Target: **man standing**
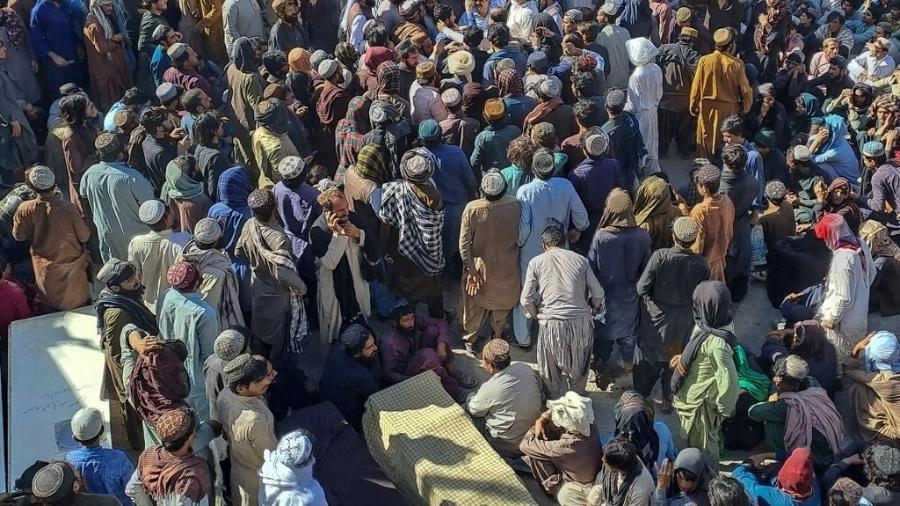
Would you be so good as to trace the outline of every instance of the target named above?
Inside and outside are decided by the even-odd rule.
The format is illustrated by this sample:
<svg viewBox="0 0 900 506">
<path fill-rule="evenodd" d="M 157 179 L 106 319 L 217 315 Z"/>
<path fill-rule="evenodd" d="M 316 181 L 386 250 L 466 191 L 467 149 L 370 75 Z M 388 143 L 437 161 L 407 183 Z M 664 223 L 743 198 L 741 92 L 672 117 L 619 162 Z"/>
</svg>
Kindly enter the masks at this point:
<svg viewBox="0 0 900 506">
<path fill-rule="evenodd" d="M 190 239 L 190 235 L 183 232 L 176 232 L 172 229 L 174 222 L 174 215 L 162 200 L 152 199 L 140 204 L 139 213 L 140 220 L 150 227 L 150 232 L 132 238 L 128 247 L 128 261 L 139 269 L 139 279 L 145 290 L 143 296 L 144 302 L 151 312 L 155 312 L 157 300 L 169 286 L 166 280 L 166 273 L 175 263 L 182 249 Z"/>
<path fill-rule="evenodd" d="M 698 194 L 704 199 L 690 210 L 690 217 L 695 220 L 698 226 L 697 236 L 692 246 L 692 251 L 705 257 L 710 270 L 710 279 L 725 282 L 725 260 L 733 234 L 735 211 L 734 206 L 728 196 L 719 193 L 720 181 L 719 169 L 709 163 L 697 170 L 694 175 L 694 182 Z M 686 205 L 681 203 L 682 211 L 686 211 Z"/>
<path fill-rule="evenodd" d="M 228 388 L 221 393 L 217 401 L 217 408 L 225 433 L 228 437 L 231 466 L 231 491 L 234 504 L 244 506 L 257 506 L 260 482 L 257 473 L 264 461 L 264 454 L 274 450 L 278 442 L 274 429 L 274 417 L 265 400 L 265 396 L 277 375 L 270 362 L 262 357 L 243 353 L 225 365 L 224 373 Z"/>
<path fill-rule="evenodd" d="M 396 296 L 406 298 L 413 302 L 426 302 L 432 319 L 444 317 L 443 296 L 440 275 L 445 265 L 442 240 L 444 221 L 443 198 L 432 179 L 436 166 L 433 156 L 426 148 L 414 148 L 403 155 L 400 168 L 402 180 L 390 182 L 383 186 L 382 201 L 378 216 L 390 229 L 389 249 L 386 253 L 386 260 L 391 266 L 390 287 Z"/>
<path fill-rule="evenodd" d="M 498 172 L 494 169 L 484 175 L 480 186 L 482 198 L 468 203 L 463 211 L 459 241 L 459 249 L 463 267 L 461 313 L 464 345 L 469 353 L 474 353 L 479 331 L 489 313 L 491 317 L 492 339 L 501 339 L 510 312 L 517 302 L 517 294 L 508 288 L 520 285 L 520 274 L 517 264 L 518 250 L 517 239 L 521 212 L 519 203 L 512 195 L 506 195 L 507 180 Z"/>
<path fill-rule="evenodd" d="M 585 158 L 568 174 L 568 179 L 572 184 L 585 206 L 590 224 L 588 230 L 592 231 L 596 229 L 605 208 L 607 197 L 613 189 L 622 185 L 622 175 L 621 164 L 615 159 L 607 155 L 609 144 L 609 137 L 602 129 L 594 127 L 581 134 L 580 146 Z M 573 250 L 586 255 L 593 238 L 592 234 L 583 234 L 577 243 L 573 245 Z"/>
<path fill-rule="evenodd" d="M 167 69 L 163 75 L 163 81 L 175 85 L 179 86 L 185 90 L 199 89 L 205 92 L 209 96 L 213 95 L 212 89 L 207 79 L 198 72 L 200 65 L 200 61 L 196 52 L 185 43 L 180 42 L 170 46 L 167 50 L 167 54 L 172 61 L 172 66 Z"/>
<path fill-rule="evenodd" d="M 330 134 L 334 134 L 338 122 L 346 116 L 350 101 L 353 97 L 351 93 L 344 88 L 344 76 L 340 69 L 340 65 L 336 60 L 325 59 L 317 67 L 318 74 L 324 81 L 316 106 L 316 111 L 323 130 Z"/>
<path fill-rule="evenodd" d="M 696 49 L 697 30 L 690 27 L 683 27 L 677 42 L 661 46 L 656 57 L 656 63 L 663 71 L 663 94 L 659 106 L 659 158 L 665 158 L 673 138 L 682 158 L 687 159 L 695 150 L 693 135 L 696 130 L 695 121 L 688 111 L 690 91 L 700 56 Z"/>
<path fill-rule="evenodd" d="M 432 119 L 438 122 L 444 121 L 448 117 L 449 113 L 441 98 L 441 93 L 437 86 L 438 80 L 435 64 L 429 59 L 416 65 L 416 81 L 410 86 L 409 98 L 411 106 L 411 119 L 414 124 L 419 124 L 428 119 Z"/>
<path fill-rule="evenodd" d="M 221 327 L 226 328 L 245 325 L 239 298 L 239 282 L 228 255 L 220 246 L 223 231 L 218 221 L 212 218 L 203 218 L 194 226 L 194 237 L 182 250 L 179 259 L 196 265 L 201 274 L 201 281 L 197 291 L 206 303 L 215 309 L 219 316 Z"/>
<path fill-rule="evenodd" d="M 699 226 L 691 217 L 680 217 L 675 220 L 673 227 L 673 247 L 654 251 L 637 284 L 638 295 L 642 298 L 642 314 L 638 334 L 638 345 L 642 357 L 633 370 L 633 379 L 635 390 L 645 397 L 649 397 L 657 380 L 661 380 L 662 394 L 662 410 L 665 414 L 671 411 L 672 395 L 670 381 L 673 371 L 667 366 L 673 357 L 681 353 L 688 339 L 693 323 L 691 309 L 693 292 L 698 283 L 709 278 L 709 270 L 705 259 L 690 250 L 697 236 Z"/>
<path fill-rule="evenodd" d="M 419 125 L 419 138 L 436 160 L 437 167 L 433 176 L 434 183 L 443 198 L 445 214 L 443 233 L 443 246 L 444 258 L 452 262 L 455 270 L 457 265 L 454 260 L 457 252 L 461 216 L 466 205 L 476 193 L 477 183 L 468 158 L 459 146 L 444 144 L 441 138 L 441 128 L 436 120 L 426 120 Z"/>
<path fill-rule="evenodd" d="M 281 160 L 289 156 L 297 156 L 299 152 L 288 134 L 288 118 L 289 112 L 283 102 L 275 98 L 269 98 L 258 103 L 254 109 L 254 115 L 256 127 L 251 136 L 251 144 L 254 158 L 259 171 L 258 188 L 272 187 L 279 179 L 276 168 Z"/>
<path fill-rule="evenodd" d="M 309 37 L 304 26 L 304 22 L 300 18 L 300 9 L 297 0 L 276 0 L 272 2 L 272 7 L 278 19 L 271 29 L 268 44 L 269 51 L 280 50 L 287 54 L 293 49 L 309 47 Z"/>
<path fill-rule="evenodd" d="M 541 414 L 543 406 L 540 383 L 534 371 L 527 364 L 520 362 L 511 365 L 509 344 L 504 339 L 492 339 L 485 346 L 482 352 L 482 368 L 491 377 L 468 397 L 464 406 L 491 446 L 502 456 L 509 458 L 517 458 L 522 454 L 519 447 L 521 440 Z"/>
<path fill-rule="evenodd" d="M 275 199 L 271 190 L 254 190 L 246 201 L 254 216 L 243 225 L 234 256 L 248 261 L 252 272 L 251 285 L 252 297 L 251 348 L 273 358 L 279 357 L 287 351 L 286 344 L 297 338 L 296 344 L 306 335 L 306 320 L 302 297 L 306 292 L 306 286 L 298 274 L 295 261 L 291 255 L 288 238 L 275 216 Z"/>
<path fill-rule="evenodd" d="M 620 163 L 622 167 L 621 182 L 620 186 L 634 194 L 643 175 L 643 161 L 648 154 L 646 149 L 637 118 L 630 112 L 624 110 L 626 105 L 626 95 L 624 91 L 616 89 L 611 91 L 607 94 L 605 108 L 609 119 L 601 128 L 608 135 L 611 153 Z"/>
<path fill-rule="evenodd" d="M 610 70 L 607 76 L 607 84 L 609 88 L 626 89 L 628 85 L 630 70 L 628 53 L 626 49 L 626 42 L 632 38 L 627 29 L 619 26 L 615 21 L 621 6 L 611 1 L 603 4 L 597 11 L 596 19 L 601 28 L 600 33 L 597 38 L 597 42 L 608 50 L 609 56 L 607 66 Z"/>
<path fill-rule="evenodd" d="M 324 212 L 315 221 L 309 233 L 311 254 L 316 258 L 319 293 L 317 302 L 319 317 L 321 343 L 328 344 L 337 339 L 343 322 L 370 319 L 371 309 L 369 283 L 363 274 L 373 261 L 380 258 L 377 243 L 369 232 L 358 215 L 349 209 L 349 202 L 341 189 L 335 185 L 323 189 L 317 198 Z"/>
<path fill-rule="evenodd" d="M 266 32 L 263 18 L 264 14 L 261 10 L 260 3 L 254 0 L 226 0 L 222 5 L 222 14 L 224 25 L 224 38 L 227 55 L 233 55 L 233 44 L 240 37 L 266 39 Z"/>
<path fill-rule="evenodd" d="M 151 499 L 157 501 L 167 497 L 175 501 L 187 501 L 197 504 L 205 503 L 213 489 L 206 462 L 203 458 L 194 455 L 192 447 L 198 423 L 194 412 L 188 408 L 179 408 L 167 411 L 160 416 L 156 425 L 161 441 L 160 445 L 146 449 L 139 457 L 136 471 L 129 483 L 127 493 L 138 504 L 147 504 Z M 160 479 L 163 475 L 170 479 Z"/>
<path fill-rule="evenodd" d="M 724 145 L 722 153 L 723 169 L 721 176 L 720 192 L 728 197 L 733 205 L 735 218 L 732 237 L 728 251 L 726 266 L 726 278 L 733 302 L 740 302 L 747 295 L 751 265 L 751 215 L 754 211 L 754 203 L 762 185 L 751 175 L 745 171 L 745 166 L 749 165 L 747 152 L 741 145 Z M 757 161 L 759 161 L 759 154 L 755 152 Z M 727 119 L 723 128 L 728 124 Z"/>
<path fill-rule="evenodd" d="M 128 257 L 128 246 L 132 237 L 148 232 L 148 226 L 140 220 L 139 208 L 142 203 L 153 198 L 154 190 L 150 182 L 137 171 L 124 162 L 124 151 L 117 136 L 109 131 L 96 136 L 95 144 L 100 162 L 90 167 L 83 175 L 79 191 L 81 197 L 87 200 L 98 236 L 101 260 L 106 261 L 112 258 L 124 259 Z"/>
<path fill-rule="evenodd" d="M 738 114 L 744 115 L 749 112 L 753 102 L 753 93 L 745 73 L 743 62 L 735 56 L 736 44 L 734 30 L 729 28 L 723 28 L 716 31 L 713 36 L 716 47 L 714 53 L 700 57 L 690 93 L 689 110 L 691 115 L 698 117 L 696 140 L 698 156 L 711 159 L 721 147 L 722 142 L 717 134 L 717 127 L 724 118 Z"/>
<path fill-rule="evenodd" d="M 661 171 L 658 160 L 659 142 L 657 109 L 663 93 L 663 75 L 661 69 L 654 62 L 658 51 L 651 41 L 645 38 L 631 39 L 626 45 L 631 63 L 636 67 L 629 78 L 626 109 L 634 114 L 638 122 L 647 152 L 647 158 L 642 165 L 644 176 Z"/>
<path fill-rule="evenodd" d="M 113 448 L 102 448 L 99 440 L 105 431 L 102 416 L 97 408 L 81 408 L 72 416 L 71 425 L 73 438 L 81 447 L 66 453 L 66 460 L 72 464 L 80 475 L 85 491 L 90 494 L 98 494 L 115 496 L 123 506 L 133 506 L 132 500 L 125 494 L 126 486 L 134 471 L 134 466 L 130 461 L 127 454 L 113 445 Z"/>
<path fill-rule="evenodd" d="M 531 319 L 538 319 L 537 361 L 545 393 L 551 398 L 556 398 L 568 391 L 583 392 L 587 381 L 591 355 L 593 331 L 592 314 L 603 306 L 603 292 L 585 257 L 565 249 L 566 238 L 560 224 L 550 224 L 545 227 L 541 235 L 544 252 L 529 261 L 523 285 L 520 303 Z"/>
<path fill-rule="evenodd" d="M 64 200 L 56 188 L 55 175 L 49 167 L 39 165 L 31 168 L 27 178 L 27 186 L 36 193 L 37 198 L 21 203 L 17 209 L 13 219 L 12 236 L 16 241 L 29 241 L 35 281 L 45 305 L 52 309 L 69 310 L 82 306 L 90 300 L 88 288 L 88 273 L 90 261 L 86 247 L 91 232 L 75 205 Z"/>
<path fill-rule="evenodd" d="M 309 234 L 311 228 L 323 211 L 317 200 L 319 191 L 305 182 L 308 171 L 307 164 L 298 156 L 286 156 L 276 165 L 276 171 L 281 179 L 273 188 L 278 213 L 284 228 L 284 232 L 290 241 L 290 250 L 296 263 L 299 276 L 307 286 L 307 313 L 314 322 L 318 321 L 315 309 L 317 288 L 316 278 L 317 274 L 314 255 L 308 248 L 310 243 Z"/>
<path fill-rule="evenodd" d="M 187 358 L 185 364 L 189 379 L 190 391 L 187 401 L 196 411 L 199 420 L 204 421 L 209 420 L 209 407 L 205 389 L 203 369 L 205 361 L 214 353 L 213 344 L 220 331 L 219 318 L 215 309 L 204 301 L 202 295 L 197 292 L 201 279 L 200 271 L 195 265 L 182 260 L 176 263 L 167 273 L 167 279 L 171 287 L 164 293 L 157 303 L 157 314 L 160 337 L 167 340 L 183 342 L 187 349 Z"/>
<path fill-rule="evenodd" d="M 134 264 L 113 258 L 106 262 L 97 275 L 97 279 L 106 286 L 97 297 L 96 307 L 101 343 L 106 365 L 104 369 L 102 387 L 103 397 L 110 400 L 111 409 L 118 409 L 123 418 L 125 435 L 120 432 L 124 429 L 113 425 L 111 434 L 114 444 L 126 436 L 132 449 L 139 450 L 144 447 L 143 431 L 141 418 L 128 400 L 122 361 L 122 333 L 126 326 L 131 324 L 152 335 L 158 334 L 156 319 L 143 302 L 144 287 L 140 281 L 137 270 Z"/>
<path fill-rule="evenodd" d="M 533 157 L 532 168 L 536 178 L 518 189 L 516 196 L 522 206 L 518 243 L 520 250 L 519 261 L 520 273 L 524 276 L 529 267 L 529 262 L 544 251 L 542 234 L 546 227 L 555 220 L 562 226 L 575 225 L 568 233 L 568 242 L 577 243 L 583 231 L 587 230 L 589 226 L 588 215 L 582 202 L 571 183 L 567 179 L 551 177 L 556 167 L 554 157 L 549 151 L 540 148 Z M 520 305 L 513 313 L 514 332 L 519 346 L 527 348 L 531 346 L 530 325 Z"/>
<path fill-rule="evenodd" d="M 161 189 L 165 180 L 165 174 L 167 165 L 178 156 L 182 145 L 173 137 L 174 127 L 170 111 L 164 107 L 152 107 L 145 110 L 141 116 L 140 125 L 146 130 L 146 136 L 140 145 L 146 175 L 157 191 Z M 141 153 L 136 155 L 141 158 Z"/>
</svg>

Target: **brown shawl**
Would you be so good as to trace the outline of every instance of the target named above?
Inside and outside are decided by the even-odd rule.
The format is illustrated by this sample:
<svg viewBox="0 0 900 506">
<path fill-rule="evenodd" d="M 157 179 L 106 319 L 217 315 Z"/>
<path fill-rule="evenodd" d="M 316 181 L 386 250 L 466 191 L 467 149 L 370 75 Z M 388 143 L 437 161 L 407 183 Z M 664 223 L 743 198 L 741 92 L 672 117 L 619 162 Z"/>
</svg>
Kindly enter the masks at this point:
<svg viewBox="0 0 900 506">
<path fill-rule="evenodd" d="M 558 96 L 545 102 L 538 104 L 526 117 L 524 123 L 526 127 L 526 132 L 530 131 L 531 127 L 541 122 L 549 114 L 563 104 L 562 100 Z"/>
<path fill-rule="evenodd" d="M 328 131 L 333 133 L 335 131 L 337 124 L 346 114 L 350 98 L 349 93 L 339 86 L 334 85 L 330 82 L 326 82 L 323 87 L 316 103 L 316 110 L 323 127 Z"/>
<path fill-rule="evenodd" d="M 900 373 L 885 371 L 871 374 L 859 369 L 848 369 L 845 374 L 852 382 L 850 390 L 850 399 L 856 413 L 861 435 L 868 444 L 886 444 L 892 446 L 900 445 Z"/>
<path fill-rule="evenodd" d="M 179 496 L 187 498 L 194 502 L 198 503 L 208 496 L 211 490 L 211 483 L 205 460 L 192 454 L 181 457 L 175 456 L 170 453 L 162 446 L 157 446 L 146 449 L 140 456 L 137 465 L 138 477 L 148 494 L 156 501 L 166 497 Z"/>
<path fill-rule="evenodd" d="M 162 346 L 138 357 L 131 372 L 129 390 L 136 410 L 147 424 L 153 426 L 161 415 L 170 410 L 185 406 L 184 400 L 188 395 L 190 390 L 187 373 L 184 367 L 182 359 L 175 350 L 175 346 L 183 343 L 167 342 Z"/>
</svg>

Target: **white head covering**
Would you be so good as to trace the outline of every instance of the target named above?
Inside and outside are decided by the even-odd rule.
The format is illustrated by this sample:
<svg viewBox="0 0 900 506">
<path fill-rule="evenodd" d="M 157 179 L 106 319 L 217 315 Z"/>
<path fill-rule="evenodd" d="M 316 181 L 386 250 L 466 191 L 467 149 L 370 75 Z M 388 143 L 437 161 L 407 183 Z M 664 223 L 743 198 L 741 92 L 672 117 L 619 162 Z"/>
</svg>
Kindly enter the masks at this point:
<svg viewBox="0 0 900 506">
<path fill-rule="evenodd" d="M 556 400 L 550 400 L 546 402 L 551 415 L 551 420 L 553 424 L 569 432 L 581 434 L 587 436 L 591 434 L 591 426 L 594 421 L 594 415 L 591 399 L 582 396 L 574 392 L 569 391 L 562 397 Z"/>
<path fill-rule="evenodd" d="M 212 218 L 203 218 L 196 223 L 194 230 L 194 238 L 199 243 L 207 245 L 215 244 L 222 237 L 222 229 L 218 221 Z"/>
<path fill-rule="evenodd" d="M 139 219 L 144 223 L 148 225 L 153 225 L 159 222 L 164 216 L 166 212 L 166 205 L 160 200 L 156 199 L 152 199 L 142 203 L 139 209 Z"/>
<path fill-rule="evenodd" d="M 28 177 L 28 181 L 32 187 L 39 191 L 45 191 L 51 189 L 55 183 L 55 175 L 50 168 L 42 165 L 35 165 L 30 171 Z"/>
<path fill-rule="evenodd" d="M 653 62 L 658 52 L 656 47 L 648 38 L 634 38 L 626 41 L 626 48 L 629 58 L 633 65 L 638 66 L 646 65 Z"/>
</svg>

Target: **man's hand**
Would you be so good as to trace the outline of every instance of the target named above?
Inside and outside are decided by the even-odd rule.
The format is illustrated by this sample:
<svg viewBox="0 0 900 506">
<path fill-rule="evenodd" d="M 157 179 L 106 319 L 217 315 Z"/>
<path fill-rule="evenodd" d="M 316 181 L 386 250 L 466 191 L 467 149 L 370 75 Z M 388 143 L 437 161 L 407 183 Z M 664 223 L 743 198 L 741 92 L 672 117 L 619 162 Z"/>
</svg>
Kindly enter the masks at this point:
<svg viewBox="0 0 900 506">
<path fill-rule="evenodd" d="M 446 360 L 449 355 L 448 347 L 446 342 L 440 342 L 437 344 L 436 351 L 439 359 L 442 363 Z"/>
<path fill-rule="evenodd" d="M 830 330 L 834 330 L 835 326 L 835 324 L 834 320 L 830 319 L 824 319 L 819 323 L 825 328 Z"/>
<path fill-rule="evenodd" d="M 864 465 L 864 461 L 859 453 L 854 454 L 842 459 L 843 463 L 849 466 Z"/>
<path fill-rule="evenodd" d="M 670 361 L 669 366 L 671 370 L 678 371 L 683 377 L 686 373 L 686 370 L 685 370 L 681 360 L 682 355 L 678 354 L 673 357 Z"/>
<path fill-rule="evenodd" d="M 578 230 L 573 228 L 568 233 L 568 240 L 570 244 L 572 243 L 576 243 L 579 241 L 582 232 Z"/>
<path fill-rule="evenodd" d="M 482 282 L 480 278 L 476 275 L 466 274 L 466 285 L 465 287 L 467 295 L 471 297 L 475 296 L 478 292 L 482 286 Z"/>
<path fill-rule="evenodd" d="M 801 203 L 801 202 L 797 194 L 793 192 L 790 192 L 786 194 L 786 200 L 794 207 L 798 207 Z"/>
<path fill-rule="evenodd" d="M 548 420 L 542 416 L 536 420 L 534 427 L 534 432 L 536 439 L 545 440 L 549 437 L 545 426 Z"/>
<path fill-rule="evenodd" d="M 339 224 L 340 228 L 338 234 L 341 235 L 357 239 L 359 239 L 361 232 L 359 228 L 355 225 L 349 221 L 348 221 L 340 225 Z"/>
<path fill-rule="evenodd" d="M 33 59 L 32 61 L 31 59 L 31 68 L 33 73 L 36 74 L 39 72 L 39 65 L 38 61 Z"/>
<path fill-rule="evenodd" d="M 858 359 L 860 355 L 869 343 L 875 332 L 874 332 L 869 333 L 866 337 L 855 345 L 851 353 L 851 356 Z"/>
<path fill-rule="evenodd" d="M 69 62 L 65 59 L 51 52 L 48 56 L 49 56 L 51 60 L 56 66 L 60 67 L 64 67 L 69 65 Z"/>
<path fill-rule="evenodd" d="M 11 131 L 11 135 L 13 138 L 17 138 L 21 136 L 22 131 L 22 127 L 20 123 L 18 121 L 14 120 L 10 122 Z"/>
<path fill-rule="evenodd" d="M 662 463 L 657 472 L 658 480 L 657 490 L 664 491 L 668 489 L 668 487 L 671 482 L 674 473 L 672 461 L 671 463 L 667 457 Z"/>
</svg>

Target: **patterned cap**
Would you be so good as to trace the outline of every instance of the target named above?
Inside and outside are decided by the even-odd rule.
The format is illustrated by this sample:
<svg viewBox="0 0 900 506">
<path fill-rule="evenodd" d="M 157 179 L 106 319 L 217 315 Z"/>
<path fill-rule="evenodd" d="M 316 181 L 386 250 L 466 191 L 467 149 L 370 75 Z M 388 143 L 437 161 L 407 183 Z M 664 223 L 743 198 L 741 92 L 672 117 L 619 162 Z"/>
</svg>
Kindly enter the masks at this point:
<svg viewBox="0 0 900 506">
<path fill-rule="evenodd" d="M 354 348 L 360 345 L 364 340 L 368 338 L 369 330 L 361 324 L 351 324 L 341 332 L 339 339 L 346 348 Z"/>
<path fill-rule="evenodd" d="M 303 175 L 305 168 L 305 161 L 299 156 L 290 155 L 283 158 L 278 162 L 276 169 L 277 173 L 284 179 L 292 180 L 300 177 Z"/>
<path fill-rule="evenodd" d="M 733 31 L 727 28 L 720 28 L 715 31 L 713 35 L 713 39 L 715 43 L 720 46 L 724 46 L 731 43 L 733 41 L 734 35 Z"/>
<path fill-rule="evenodd" d="M 322 49 L 318 49 L 310 55 L 310 63 L 314 68 L 318 69 L 319 64 L 328 58 L 328 54 Z"/>
<path fill-rule="evenodd" d="M 146 201 L 140 205 L 138 216 L 142 223 L 149 225 L 156 225 L 165 215 L 167 207 L 162 200 L 154 199 Z"/>
<path fill-rule="evenodd" d="M 320 76 L 325 79 L 329 79 L 336 74 L 339 68 L 339 64 L 337 61 L 330 59 L 326 59 L 319 63 L 317 67 L 317 71 Z"/>
<path fill-rule="evenodd" d="M 156 431 L 163 443 L 170 443 L 180 440 L 184 438 L 195 430 L 196 420 L 193 410 L 187 407 L 183 407 L 167 411 L 158 418 L 154 427 Z"/>
<path fill-rule="evenodd" d="M 884 146 L 881 142 L 877 141 L 870 141 L 865 143 L 862 147 L 862 153 L 865 157 L 870 158 L 878 158 L 885 155 L 885 151 Z"/>
<path fill-rule="evenodd" d="M 55 175 L 50 168 L 42 165 L 36 165 L 31 168 L 28 175 L 28 182 L 35 190 L 44 191 L 51 189 L 55 183 Z"/>
<path fill-rule="evenodd" d="M 237 357 L 243 350 L 246 344 L 246 337 L 237 330 L 229 329 L 219 334 L 214 343 L 214 351 L 215 355 L 226 363 Z"/>
<path fill-rule="evenodd" d="M 176 60 L 187 53 L 188 45 L 184 43 L 178 42 L 179 43 L 172 44 L 166 51 L 167 54 L 171 59 Z"/>
<path fill-rule="evenodd" d="M 499 99 L 494 98 L 486 101 L 484 107 L 484 111 L 483 113 L 486 120 L 490 122 L 495 122 L 500 120 L 505 117 L 505 105 L 503 101 Z"/>
<path fill-rule="evenodd" d="M 102 132 L 96 137 L 94 145 L 98 153 L 102 157 L 107 157 L 121 152 L 122 148 L 118 136 L 110 132 Z"/>
<path fill-rule="evenodd" d="M 491 169 L 483 175 L 480 187 L 481 192 L 487 197 L 495 197 L 505 193 L 507 186 L 507 181 L 497 169 Z"/>
<path fill-rule="evenodd" d="M 695 241 L 699 228 L 697 222 L 689 217 L 683 216 L 676 219 L 673 224 L 673 233 L 676 238 L 683 243 L 689 243 Z"/>
<path fill-rule="evenodd" d="M 900 449 L 884 445 L 874 445 L 871 450 L 872 461 L 880 474 L 887 476 L 892 476 L 900 473 Z"/>
<path fill-rule="evenodd" d="M 503 339 L 491 339 L 484 347 L 482 351 L 482 358 L 487 362 L 494 365 L 508 363 L 510 359 L 510 347 L 508 342 Z"/>
<path fill-rule="evenodd" d="M 720 172 L 718 168 L 711 164 L 706 164 L 697 170 L 694 174 L 694 179 L 695 183 L 704 184 L 710 184 L 718 182 L 720 179 Z"/>
<path fill-rule="evenodd" d="M 406 152 L 402 158 L 400 168 L 401 176 L 405 179 L 412 182 L 425 182 L 429 180 L 433 174 L 435 169 L 435 163 L 430 152 L 424 148 L 415 148 Z"/>
<path fill-rule="evenodd" d="M 808 147 L 802 144 L 793 147 L 793 156 L 796 161 L 807 162 L 811 159 L 811 153 Z"/>
<path fill-rule="evenodd" d="M 860 504 L 863 494 L 863 490 L 861 486 L 850 478 L 842 477 L 837 480 L 831 488 L 829 494 L 833 497 L 834 492 L 838 492 L 842 493 L 844 501 L 843 504 L 856 505 Z"/>
<path fill-rule="evenodd" d="M 607 107 L 614 109 L 620 109 L 625 107 L 626 101 L 626 95 L 624 91 L 620 89 L 614 89 L 607 92 L 606 103 Z"/>
<path fill-rule="evenodd" d="M 548 150 L 541 148 L 536 151 L 532 159 L 532 169 L 534 173 L 540 176 L 546 176 L 552 174 L 555 169 L 555 159 L 552 153 Z"/>
<path fill-rule="evenodd" d="M 170 286 L 178 290 L 187 290 L 195 287 L 200 278 L 200 271 L 193 263 L 181 260 L 175 263 L 167 272 L 167 280 Z"/>
<path fill-rule="evenodd" d="M 399 14 L 404 17 L 410 16 L 416 13 L 416 10 L 420 5 L 418 0 L 404 0 L 400 5 L 399 10 Z"/>
<path fill-rule="evenodd" d="M 270 212 L 274 209 L 275 203 L 274 194 L 269 189 L 257 189 L 250 193 L 247 199 L 247 203 L 251 210 L 263 214 Z"/>
<path fill-rule="evenodd" d="M 242 378 L 255 366 L 256 358 L 248 353 L 243 353 L 228 362 L 225 366 L 223 371 L 223 375 L 226 383 L 230 386 L 234 384 Z"/>
<path fill-rule="evenodd" d="M 89 441 L 99 436 L 103 428 L 103 422 L 101 413 L 97 408 L 86 407 L 78 410 L 73 416 L 71 420 L 71 428 L 73 436 L 76 440 L 84 442 Z"/>
<path fill-rule="evenodd" d="M 606 2 L 601 6 L 600 10 L 602 10 L 605 14 L 613 16 L 617 14 L 619 10 L 619 6 L 613 2 Z"/>
<path fill-rule="evenodd" d="M 433 119 L 427 119 L 419 125 L 418 134 L 420 139 L 426 142 L 433 142 L 441 139 L 441 128 L 437 121 Z"/>
<path fill-rule="evenodd" d="M 110 258 L 103 265 L 97 273 L 97 279 L 108 286 L 117 285 L 131 278 L 136 272 L 135 266 L 129 262 L 115 258 Z"/>
<path fill-rule="evenodd" d="M 571 9 L 565 12 L 564 18 L 569 21 L 578 22 L 583 20 L 583 12 L 579 9 Z"/>
<path fill-rule="evenodd" d="M 458 88 L 453 87 L 446 90 L 441 93 L 441 99 L 445 106 L 450 107 L 454 107 L 460 104 L 462 96 Z"/>
<path fill-rule="evenodd" d="M 60 501 L 73 494 L 73 488 L 75 481 L 75 472 L 72 466 L 66 462 L 57 461 L 53 462 L 39 470 L 34 476 L 31 484 L 33 496 L 45 500 L 49 503 L 54 503 Z"/>
<path fill-rule="evenodd" d="M 590 156 L 599 156 L 603 154 L 607 151 L 609 143 L 609 137 L 607 133 L 602 130 L 597 130 L 597 131 L 588 135 L 585 139 L 585 149 Z"/>
<path fill-rule="evenodd" d="M 216 243 L 222 236 L 222 228 L 218 222 L 218 221 L 212 218 L 203 218 L 196 223 L 194 230 L 194 237 L 197 242 L 206 245 L 211 245 Z"/>
<path fill-rule="evenodd" d="M 698 38 L 699 34 L 698 29 L 697 31 L 694 27 L 686 26 L 681 29 L 681 35 L 682 35 L 694 38 Z"/>
<path fill-rule="evenodd" d="M 155 93 L 157 97 L 161 103 L 165 103 L 173 100 L 179 96 L 180 92 L 180 87 L 170 83 L 166 82 L 159 85 L 156 89 Z"/>
<path fill-rule="evenodd" d="M 770 199 L 774 200 L 783 199 L 787 192 L 786 186 L 782 181 L 778 180 L 773 180 L 768 182 L 765 188 L 765 196 Z"/>
<path fill-rule="evenodd" d="M 676 20 L 682 22 L 686 22 L 691 19 L 692 13 L 691 9 L 687 7 L 681 7 L 675 11 L 675 16 Z"/>
<path fill-rule="evenodd" d="M 435 76 L 436 72 L 436 67 L 434 63 L 430 61 L 424 61 L 417 64 L 416 69 L 416 79 L 431 79 Z"/>
<path fill-rule="evenodd" d="M 299 429 L 284 435 L 278 443 L 276 448 L 270 455 L 271 460 L 282 464 L 291 468 L 300 468 L 305 467 L 311 463 L 313 457 L 312 453 L 313 445 L 312 439 L 309 433 L 303 429 Z"/>
</svg>

